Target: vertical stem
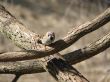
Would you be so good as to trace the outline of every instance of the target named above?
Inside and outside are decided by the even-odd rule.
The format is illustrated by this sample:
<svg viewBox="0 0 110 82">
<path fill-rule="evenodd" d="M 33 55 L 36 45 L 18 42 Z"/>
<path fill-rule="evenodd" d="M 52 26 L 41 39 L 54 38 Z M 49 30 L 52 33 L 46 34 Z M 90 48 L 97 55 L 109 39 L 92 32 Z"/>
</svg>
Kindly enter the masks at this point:
<svg viewBox="0 0 110 82">
<path fill-rule="evenodd" d="M 17 82 L 21 75 L 22 74 L 15 74 L 15 78 L 11 81 L 13 82 Z"/>
</svg>

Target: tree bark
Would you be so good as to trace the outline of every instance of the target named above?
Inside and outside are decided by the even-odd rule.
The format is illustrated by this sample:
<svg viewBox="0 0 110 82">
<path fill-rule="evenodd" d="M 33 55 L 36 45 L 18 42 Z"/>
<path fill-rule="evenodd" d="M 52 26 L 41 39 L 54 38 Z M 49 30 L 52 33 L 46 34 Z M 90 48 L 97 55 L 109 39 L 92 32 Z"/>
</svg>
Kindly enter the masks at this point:
<svg viewBox="0 0 110 82">
<path fill-rule="evenodd" d="M 73 29 L 69 34 L 68 32 L 67 36 L 62 39 L 59 40 L 49 46 L 46 46 L 46 50 L 45 51 L 45 46 L 41 44 L 37 43 L 39 39 L 41 39 L 38 34 L 36 34 L 25 28 L 25 26 L 21 23 L 4 8 L 5 7 L 0 6 L 0 31 L 10 39 L 18 46 L 21 48 L 26 50 L 28 54 L 26 54 L 22 52 L 17 56 L 12 55 L 10 59 L 22 60 L 37 58 L 39 58 L 41 59 L 36 60 L 39 62 L 36 62 L 40 69 L 39 70 L 40 71 L 45 69 L 48 72 L 59 82 L 90 82 L 83 76 L 73 67 L 64 59 L 62 58 L 58 52 L 68 47 L 78 40 L 79 39 L 85 35 L 99 28 L 110 21 L 110 8 L 109 8 L 103 13 L 98 17 L 90 22 L 88 22 L 80 26 L 76 29 Z M 85 56 L 83 56 L 82 60 L 77 60 L 80 61 L 81 61 L 91 56 L 88 55 L 94 55 L 100 52 L 109 47 L 109 40 L 110 40 L 108 36 L 104 38 L 100 42 L 100 39 L 97 44 L 92 46 L 90 45 L 82 49 L 81 52 L 84 53 L 85 51 Z M 5 68 L 7 68 L 3 66 L 1 68 L 4 70 L 0 70 L 2 71 L 1 74 L 3 71 L 8 72 L 10 71 L 6 69 Z M 31 73 L 37 71 L 38 71 L 38 69 L 32 71 L 32 69 L 31 69 Z M 19 70 L 19 74 L 24 73 L 27 71 L 25 70 L 24 71 L 20 73 L 20 71 Z M 19 66 L 17 67 L 20 67 L 18 63 L 18 62 L 14 64 Z M 105 44 L 105 45 L 101 45 L 101 42 L 102 42 Z M 6 58 L 7 55 L 5 54 L 4 58 Z M 15 70 L 10 70 L 14 73 Z M 99 52 L 95 52 L 98 50 L 99 50 Z M 2 55 L 2 60 L 3 58 L 3 53 Z M 21 62 L 20 62 L 20 65 L 22 65 Z M 107 37 L 107 41 L 105 40 Z M 40 58 L 41 57 L 43 57 L 45 58 L 41 58 Z M 22 68 L 24 69 L 26 69 L 27 68 Z M 104 46 L 106 45 L 107 43 L 107 46 Z M 33 63 L 32 60 L 31 63 Z M 5 62 L 4 62 L 5 64 L 7 63 Z M 30 68 L 29 66 L 28 70 Z M 54 54 L 56 55 L 51 55 Z M 48 56 L 46 57 L 43 56 Z M 10 66 L 9 69 L 11 68 Z M 25 61 L 21 61 L 23 62 Z M 11 62 L 10 64 L 12 64 Z M 16 66 L 14 67 L 16 68 Z M 22 70 L 21 68 L 20 70 Z M 18 72 L 17 70 L 16 72 Z M 97 47 L 98 46 L 100 47 Z M 9 58 L 8 59 L 9 61 Z"/>
<path fill-rule="evenodd" d="M 34 33 L 29 30 L 20 22 L 5 9 L 4 7 L 0 6 L 0 31 L 16 44 L 18 47 L 19 45 L 19 47 L 31 52 L 33 54 L 28 54 L 22 55 L 22 54 L 18 56 L 15 56 L 16 59 L 24 59 L 22 60 L 27 59 L 25 60 L 29 59 L 38 58 L 50 55 L 57 53 L 62 50 L 70 46 L 71 45 L 83 36 L 99 28 L 110 21 L 110 8 L 109 8 L 103 13 L 99 16 L 90 22 L 88 22 L 80 26 L 75 29 L 74 29 L 69 33 L 64 38 L 57 41 L 51 45 L 50 46 L 46 46 L 46 50 L 45 51 L 45 46 L 41 44 L 37 43 L 40 38 L 39 36 L 41 35 L 39 35 Z M 13 56 L 12 56 L 13 58 L 15 57 Z"/>
<path fill-rule="evenodd" d="M 13 82 L 17 82 L 21 75 L 17 74 L 16 74 L 15 78 L 11 81 Z"/>
<path fill-rule="evenodd" d="M 92 57 L 98 54 L 106 49 L 110 47 L 110 33 L 106 35 L 95 42 L 92 43 L 88 45 L 81 49 L 76 50 L 72 52 L 68 53 L 63 56 L 66 61 L 68 61 L 69 64 L 73 65 L 80 62 Z M 11 60 L 16 62 L 6 62 L 6 61 L 4 62 L 0 62 L 0 73 L 12 73 L 10 74 L 19 73 L 23 74 L 32 73 L 36 73 L 45 72 L 44 68 L 42 66 L 39 62 L 37 58 L 36 60 L 31 60 L 19 61 Z M 3 61 L 4 61 L 3 59 L 7 57 L 7 61 L 8 61 L 8 55 L 10 58 L 10 54 L 15 54 L 17 55 L 25 53 L 26 52 L 9 52 L 11 53 L 6 53 L 0 54 L 0 60 Z"/>
<path fill-rule="evenodd" d="M 67 61 L 62 58 L 60 54 L 54 54 L 56 55 L 52 55 L 44 58 L 39 59 L 41 64 L 45 70 L 51 74 L 55 79 L 56 81 L 61 82 L 90 82 L 82 75 L 80 74 L 82 73 L 80 73 L 73 67 L 69 64 L 68 63 Z"/>
</svg>

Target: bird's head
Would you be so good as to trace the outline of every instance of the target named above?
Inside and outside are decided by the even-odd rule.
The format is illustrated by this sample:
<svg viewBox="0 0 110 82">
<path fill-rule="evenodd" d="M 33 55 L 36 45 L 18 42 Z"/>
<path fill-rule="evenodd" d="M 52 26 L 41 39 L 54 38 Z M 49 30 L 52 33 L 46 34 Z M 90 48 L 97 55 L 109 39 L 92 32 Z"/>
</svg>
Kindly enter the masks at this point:
<svg viewBox="0 0 110 82">
<path fill-rule="evenodd" d="M 43 43 L 41 44 L 47 45 L 51 44 L 55 39 L 55 33 L 51 31 L 50 31 L 48 32 L 44 35 L 44 36 L 41 41 Z"/>
<path fill-rule="evenodd" d="M 48 32 L 47 32 L 45 36 L 49 38 L 51 41 L 54 41 L 55 37 L 55 33 L 51 31 L 50 31 Z"/>
</svg>

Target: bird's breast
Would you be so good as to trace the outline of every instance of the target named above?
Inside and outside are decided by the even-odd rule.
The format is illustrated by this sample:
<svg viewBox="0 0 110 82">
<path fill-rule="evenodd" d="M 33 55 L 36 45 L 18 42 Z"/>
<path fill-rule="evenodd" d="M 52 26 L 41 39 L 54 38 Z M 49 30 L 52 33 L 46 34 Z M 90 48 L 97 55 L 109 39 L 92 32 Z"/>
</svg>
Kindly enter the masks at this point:
<svg viewBox="0 0 110 82">
<path fill-rule="evenodd" d="M 42 40 L 42 44 L 47 45 L 51 44 L 52 42 L 53 41 L 49 39 L 51 38 L 43 38 Z"/>
</svg>

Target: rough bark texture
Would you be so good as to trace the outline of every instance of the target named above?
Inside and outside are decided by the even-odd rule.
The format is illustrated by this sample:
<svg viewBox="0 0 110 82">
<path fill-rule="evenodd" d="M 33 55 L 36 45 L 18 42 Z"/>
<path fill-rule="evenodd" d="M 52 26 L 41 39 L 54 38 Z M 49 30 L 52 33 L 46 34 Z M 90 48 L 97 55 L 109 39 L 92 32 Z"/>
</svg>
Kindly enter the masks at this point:
<svg viewBox="0 0 110 82">
<path fill-rule="evenodd" d="M 31 60 L 26 60 L 28 61 L 24 61 L 10 62 L 0 62 L 0 74 L 27 74 L 38 73 L 45 72 L 45 71 L 41 64 L 40 64 L 38 60 L 37 61 L 35 60 L 29 61 Z"/>
<path fill-rule="evenodd" d="M 69 62 L 68 63 L 72 65 L 78 63 L 87 59 L 93 56 L 98 54 L 99 53 L 103 51 L 109 47 L 110 47 L 110 33 L 106 35 L 102 38 L 101 38 L 95 42 L 92 43 L 81 49 L 74 51 L 70 53 L 68 53 L 63 56 L 65 60 Z M 0 73 L 12 73 L 10 74 L 19 73 L 23 74 L 32 73 L 36 73 L 45 72 L 45 71 L 41 64 L 39 63 L 38 59 L 34 60 L 22 61 L 10 62 L 0 62 Z M 26 52 L 9 52 L 11 53 L 6 53 L 0 54 L 0 60 L 3 61 L 4 57 L 11 54 L 15 54 L 17 55 L 25 53 Z M 8 61 L 8 59 L 6 60 Z"/>
<path fill-rule="evenodd" d="M 74 64 L 78 63 L 85 60 L 91 58 L 89 57 L 93 57 L 93 56 L 98 54 L 98 53 L 102 52 L 108 48 L 110 47 L 110 33 L 108 33 L 108 34 L 103 37 L 102 37 L 98 40 L 90 44 L 89 44 L 83 48 L 81 49 L 79 49 L 75 51 L 68 53 L 64 55 L 64 59 L 65 57 L 68 62 L 69 59 L 69 63 Z"/>
<path fill-rule="evenodd" d="M 69 34 L 68 32 L 67 36 L 62 39 L 61 39 L 57 41 L 51 45 L 50 46 L 46 46 L 46 50 L 45 51 L 45 46 L 41 44 L 39 44 L 37 43 L 40 38 L 38 34 L 36 34 L 25 28 L 25 26 L 9 13 L 4 7 L 0 6 L 0 31 L 9 38 L 18 46 L 23 49 L 31 51 L 31 53 L 34 53 L 32 54 L 22 55 L 22 54 L 18 56 L 11 56 L 14 58 L 19 59 L 19 58 L 24 60 L 25 59 L 31 59 L 37 57 L 35 58 L 43 57 L 49 55 L 54 54 L 68 47 L 83 36 L 97 29 L 103 25 L 110 21 L 110 8 L 109 8 L 103 13 L 98 17 L 90 22 L 88 22 L 80 26 L 75 29 L 73 29 Z"/>
<path fill-rule="evenodd" d="M 0 31 L 13 41 L 16 45 L 24 49 L 29 50 L 34 50 L 39 51 L 41 50 L 42 52 L 42 49 L 40 45 L 40 44 L 37 43 L 37 41 L 39 37 L 34 36 L 35 34 L 26 29 L 25 28 L 21 23 L 17 22 L 17 20 L 11 15 L 9 15 L 11 14 L 4 9 L 6 8 L 0 7 Z M 52 60 L 46 60 L 45 58 L 41 58 L 40 60 L 39 58 L 39 64 L 43 66 L 41 67 L 44 67 L 46 71 L 50 73 L 50 71 L 55 79 L 55 75 L 56 77 L 57 76 L 58 79 L 56 79 L 58 82 L 77 82 L 75 81 L 80 82 L 87 82 L 85 78 L 81 76 L 83 75 L 79 74 L 79 72 L 74 72 L 73 71 L 71 76 L 69 72 L 66 72 L 69 74 L 65 75 L 66 74 L 63 70 L 61 74 L 60 72 L 61 68 L 59 69 L 52 67 L 51 64 L 49 63 L 48 62 Z M 12 81 L 16 81 L 18 79 L 16 78 Z M 67 66 L 68 68 L 65 69 L 69 70 L 69 67 L 70 66 Z M 53 69 L 55 70 L 53 71 L 57 71 L 55 72 L 53 72 L 52 68 Z M 56 62 L 59 60 L 55 61 L 55 63 L 58 63 Z M 44 63 L 47 62 L 47 63 L 47 65 Z M 48 65 L 51 66 L 51 67 L 48 67 Z M 59 73 L 56 75 L 56 72 Z M 49 55 L 48 59 L 50 57 Z M 44 62 L 42 61 L 43 59 L 44 61 Z M 61 62 L 57 62 L 59 63 L 61 63 Z M 69 64 L 67 63 L 66 63 L 67 65 Z M 57 66 L 60 67 L 60 65 Z M 72 70 L 74 71 L 74 69 Z M 54 66 L 54 63 L 53 64 Z M 70 78 L 67 78 L 68 77 Z M 73 79 L 75 80 L 72 80 Z"/>
<path fill-rule="evenodd" d="M 101 52 L 110 47 L 110 33 L 108 33 L 108 34 L 103 37 L 102 37 L 98 40 L 97 41 L 90 44 L 89 44 L 83 48 L 81 49 L 79 49 L 75 51 L 68 53 L 63 56 L 66 60 L 67 62 L 68 60 L 68 62 L 73 64 L 78 63 L 95 55 L 96 55 Z M 12 61 L 17 61 L 17 59 L 14 59 L 19 57 L 19 55 L 32 54 L 32 53 L 26 51 L 22 51 L 20 52 L 9 52 L 0 54 L 0 60 L 1 62 Z M 15 57 L 13 60 L 13 55 Z"/>
<path fill-rule="evenodd" d="M 56 80 L 59 82 L 90 82 L 82 75 L 73 67 L 69 64 L 68 63 L 67 61 L 62 58 L 60 54 L 54 54 L 56 55 L 52 55 L 48 57 L 42 58 L 40 59 L 40 63 L 43 65 L 44 69 L 52 75 L 55 79 Z"/>
<path fill-rule="evenodd" d="M 8 54 L 5 54 L 5 56 L 3 56 L 4 54 L 1 55 L 1 60 L 5 59 L 6 57 L 7 61 L 11 59 L 16 60 L 23 60 L 36 58 L 43 57 L 45 58 L 41 58 L 34 61 L 34 60 L 28 62 L 24 61 L 8 62 L 4 62 L 0 63 L 0 73 L 8 73 L 19 74 L 32 73 L 45 71 L 45 70 L 51 74 L 57 81 L 62 82 L 89 82 L 85 77 L 81 75 L 78 71 L 67 62 L 70 56 L 66 58 L 67 60 L 67 61 L 61 57 L 59 53 L 56 53 L 70 46 L 71 45 L 83 36 L 99 28 L 105 24 L 110 21 L 110 8 L 109 8 L 103 13 L 98 17 L 90 22 L 88 22 L 74 29 L 69 33 L 68 32 L 67 36 L 62 39 L 59 40 L 49 46 L 46 46 L 46 51 L 44 45 L 38 43 L 38 40 L 41 39 L 39 35 L 34 33 L 29 30 L 25 28 L 25 26 L 21 23 L 7 11 L 4 7 L 0 6 L 0 32 L 1 32 L 5 35 L 11 40 L 18 46 L 23 49 L 27 51 L 25 52 L 18 52 L 21 53 L 16 56 L 16 52 L 9 57 Z M 109 34 L 108 35 L 104 37 L 100 40 L 95 43 L 88 46 L 77 52 L 81 54 L 77 55 L 76 58 L 76 59 L 78 58 L 78 61 L 75 61 L 75 59 L 71 57 L 69 62 L 72 61 L 75 63 L 79 61 L 80 62 L 81 61 L 86 59 L 104 50 L 109 47 L 109 43 L 110 39 Z M 80 59 L 79 59 L 80 56 L 82 53 L 83 55 L 83 57 L 82 59 Z M 47 56 L 48 57 L 45 57 L 43 56 Z M 49 54 L 51 56 L 48 56 Z M 51 54 L 56 54 L 54 55 Z M 103 46 L 102 44 L 103 42 Z M 74 53 L 73 51 L 72 53 Z M 28 69 L 28 73 L 27 71 Z M 15 79 L 16 81 L 16 78 Z"/>
</svg>

